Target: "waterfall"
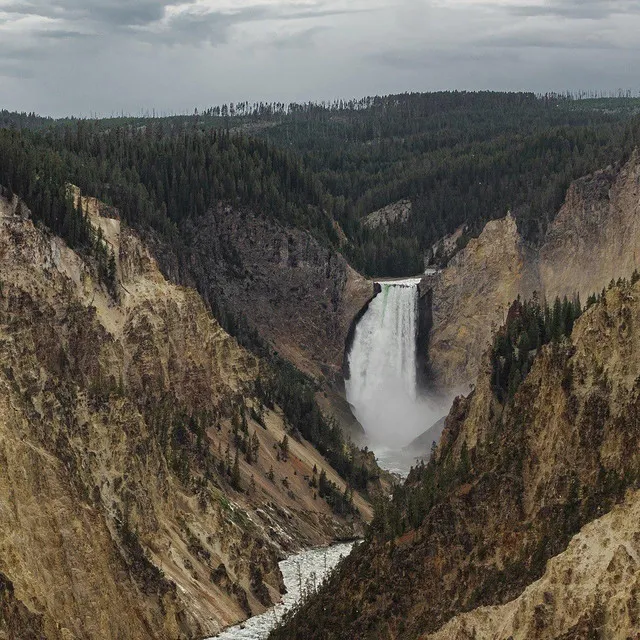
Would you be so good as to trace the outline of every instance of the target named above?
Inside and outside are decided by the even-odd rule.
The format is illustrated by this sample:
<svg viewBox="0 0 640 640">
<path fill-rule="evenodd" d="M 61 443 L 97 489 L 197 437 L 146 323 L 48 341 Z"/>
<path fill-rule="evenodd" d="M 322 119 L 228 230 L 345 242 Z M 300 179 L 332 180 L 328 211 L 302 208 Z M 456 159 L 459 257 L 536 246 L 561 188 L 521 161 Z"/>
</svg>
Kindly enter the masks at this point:
<svg viewBox="0 0 640 640">
<path fill-rule="evenodd" d="M 418 279 L 379 283 L 383 289 L 372 301 L 356 327 L 352 346 L 348 356 L 350 378 L 346 382 L 347 397 L 356 417 L 363 426 L 372 443 L 400 448 L 433 424 L 434 412 L 425 399 L 420 397 L 417 387 L 417 363 L 416 344 L 418 325 Z"/>
</svg>

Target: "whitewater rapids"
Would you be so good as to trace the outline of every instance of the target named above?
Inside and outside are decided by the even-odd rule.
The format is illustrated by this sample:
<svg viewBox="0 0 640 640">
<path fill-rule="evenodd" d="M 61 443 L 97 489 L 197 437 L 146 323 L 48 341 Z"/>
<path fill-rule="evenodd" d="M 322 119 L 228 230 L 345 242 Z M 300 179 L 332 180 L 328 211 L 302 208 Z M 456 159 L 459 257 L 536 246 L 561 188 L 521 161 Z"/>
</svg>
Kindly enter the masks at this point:
<svg viewBox="0 0 640 640">
<path fill-rule="evenodd" d="M 230 628 L 215 636 L 215 640 L 265 640 L 283 615 L 301 599 L 301 586 L 303 592 L 313 591 L 333 570 L 342 558 L 348 555 L 354 546 L 353 542 L 339 544 L 326 548 L 319 548 L 307 550 L 286 559 L 279 564 L 287 591 L 282 602 L 264 613 L 253 617 L 241 624 Z"/>
</svg>

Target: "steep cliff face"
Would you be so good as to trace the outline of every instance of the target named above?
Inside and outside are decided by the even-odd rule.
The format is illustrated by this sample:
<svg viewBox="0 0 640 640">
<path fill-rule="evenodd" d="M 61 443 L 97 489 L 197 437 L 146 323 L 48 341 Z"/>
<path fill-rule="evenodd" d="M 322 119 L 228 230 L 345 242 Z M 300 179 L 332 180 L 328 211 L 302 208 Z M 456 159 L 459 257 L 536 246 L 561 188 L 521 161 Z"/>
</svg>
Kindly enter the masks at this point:
<svg viewBox="0 0 640 640">
<path fill-rule="evenodd" d="M 271 350 L 315 381 L 319 389 L 316 400 L 324 414 L 336 419 L 345 432 L 357 439 L 362 435 L 362 428 L 353 416 L 345 398 L 342 366 L 348 333 L 353 320 L 374 294 L 374 284 L 351 268 L 339 252 L 321 244 L 308 232 L 282 226 L 279 222 L 257 215 L 252 211 L 220 204 L 196 222 L 187 222 L 182 230 L 184 242 L 179 255 L 163 246 L 156 246 L 154 251 L 164 273 L 172 280 L 196 288 L 229 330 L 251 349 L 261 354 Z"/>
<path fill-rule="evenodd" d="M 608 169 L 575 182 L 568 191 L 564 205 L 549 228 L 540 252 L 540 288 L 549 296 L 572 296 L 577 292 L 584 299 L 592 293 L 601 291 L 611 280 L 629 276 L 640 264 L 640 154 L 637 150 L 628 163 L 618 170 Z"/>
<path fill-rule="evenodd" d="M 238 318 L 242 318 L 281 355 L 309 375 L 334 383 L 339 382 L 346 339 L 352 320 L 373 295 L 373 283 L 356 273 L 334 249 L 320 245 L 308 232 L 283 227 L 278 222 L 257 216 L 251 211 L 220 205 L 194 226 L 186 230 L 190 256 L 189 264 L 181 265 L 182 278 L 192 281 L 206 300 L 212 301 Z"/>
<path fill-rule="evenodd" d="M 580 567 L 612 566 L 614 574 L 605 585 L 620 582 L 620 601 L 606 606 L 611 615 L 607 628 L 627 628 L 636 617 L 637 597 L 633 576 L 627 574 L 637 560 L 637 541 L 634 536 L 635 498 L 612 514 L 611 519 L 584 531 L 581 540 L 597 539 L 597 530 L 615 526 L 614 553 L 607 560 L 597 543 L 588 548 L 578 542 L 569 548 L 567 559 L 580 550 L 581 563 L 561 576 L 572 585 L 563 596 L 574 601 L 570 616 L 562 617 L 560 600 L 554 613 L 553 590 L 540 607 L 532 607 L 524 588 L 544 576 L 547 560 L 565 551 L 574 533 L 609 512 L 628 490 L 640 488 L 640 376 L 640 331 L 635 320 L 640 312 L 640 285 L 623 285 L 609 291 L 604 300 L 579 318 L 570 339 L 543 347 L 514 398 L 503 407 L 492 393 L 489 366 L 484 370 L 472 395 L 454 402 L 435 460 L 409 478 L 407 489 L 395 498 L 389 516 L 376 520 L 371 540 L 353 553 L 329 586 L 274 638 L 420 638 L 436 632 L 455 616 L 481 606 L 508 605 L 500 611 L 518 618 L 519 638 L 576 638 L 577 629 L 589 630 L 592 617 L 603 615 L 596 603 L 605 596 L 593 594 L 593 577 Z M 563 561 L 560 557 L 547 566 L 547 580 L 557 580 Z M 498 634 L 478 637 L 508 638 L 502 627 L 486 624 Z M 536 609 L 533 621 L 515 614 Z M 529 624 L 535 624 L 537 635 L 525 635 Z M 469 619 L 483 621 L 484 609 Z"/>
<path fill-rule="evenodd" d="M 552 301 L 556 297 L 580 295 L 583 301 L 591 294 L 602 290 L 611 280 L 629 276 L 640 264 L 640 155 L 637 151 L 623 167 L 601 171 L 575 182 L 568 191 L 565 203 L 548 229 L 541 246 L 534 248 L 525 245 L 511 216 L 487 224 L 482 234 L 452 259 L 448 267 L 432 278 L 433 300 L 433 327 L 428 348 L 433 385 L 450 388 L 466 388 L 474 382 L 479 371 L 482 356 L 496 328 L 502 324 L 508 306 L 519 295 L 526 299 L 535 291 Z"/>
<path fill-rule="evenodd" d="M 429 360 L 432 379 L 439 387 L 454 388 L 464 385 L 475 379 L 480 361 L 492 333 L 503 322 L 505 311 L 519 293 L 531 293 L 536 286 L 531 271 L 532 256 L 520 237 L 515 220 L 510 215 L 503 219 L 489 222 L 480 236 L 470 241 L 467 248 L 452 258 L 447 268 L 428 279 L 432 290 L 432 329 L 429 340 Z"/>
<path fill-rule="evenodd" d="M 338 535 L 352 535 L 360 524 L 335 517 L 309 483 L 315 465 L 344 491 L 344 483 L 309 444 L 292 440 L 287 457 L 277 454 L 286 429 L 278 407 L 262 407 L 252 390 L 261 370 L 260 362 L 220 328 L 196 292 L 165 280 L 148 250 L 95 200 L 84 199 L 84 207 L 117 257 L 118 300 L 101 285 L 91 261 L 70 250 L 63 242 L 34 227 L 23 204 L 0 200 L 0 630 L 0 638 L 188 638 L 205 636 L 263 609 L 278 597 L 283 583 L 276 563 L 284 552 L 328 541 Z M 240 455 L 235 466 L 233 423 L 241 417 L 256 456 Z M 366 515 L 368 507 L 358 495 L 355 502 Z"/>
</svg>

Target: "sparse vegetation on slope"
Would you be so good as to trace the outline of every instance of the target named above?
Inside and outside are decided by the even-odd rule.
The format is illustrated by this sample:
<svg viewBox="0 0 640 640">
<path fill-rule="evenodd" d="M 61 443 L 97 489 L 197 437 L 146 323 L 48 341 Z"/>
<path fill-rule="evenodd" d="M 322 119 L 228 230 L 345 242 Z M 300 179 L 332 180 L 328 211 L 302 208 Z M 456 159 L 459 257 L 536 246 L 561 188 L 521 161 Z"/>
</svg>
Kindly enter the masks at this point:
<svg viewBox="0 0 640 640">
<path fill-rule="evenodd" d="M 0 256 L 2 279 L 0 302 L 0 503 L 15 505 L 0 521 L 0 536 L 4 550 L 0 570 L 16 588 L 2 593 L 4 623 L 19 637 L 30 637 L 31 629 L 44 628 L 42 635 L 56 639 L 71 635 L 92 638 L 201 638 L 266 607 L 278 597 L 282 586 L 276 559 L 303 546 L 358 534 L 369 506 L 302 436 L 296 439 L 277 402 L 266 408 L 254 388 L 268 368 L 223 331 L 195 291 L 167 282 L 137 235 L 114 218 L 104 217 L 95 201 L 83 197 L 81 208 L 115 254 L 119 296 L 115 300 L 96 277 L 91 260 L 16 212 L 16 201 L 0 200 Z M 314 468 L 350 498 L 341 518 L 331 511 L 336 506 L 311 485 Z M 289 438 L 288 458 L 277 457 L 274 447 Z"/>
<path fill-rule="evenodd" d="M 194 264 L 193 245 L 198 239 L 198 227 L 208 210 L 219 201 L 258 208 L 265 217 L 312 231 L 326 243 L 335 238 L 335 231 L 330 218 L 321 210 L 323 195 L 316 178 L 288 153 L 278 151 L 265 142 L 218 130 L 165 132 L 162 126 L 150 125 L 142 131 L 119 129 L 104 131 L 97 125 L 81 121 L 72 126 L 39 132 L 0 130 L 0 182 L 8 196 L 22 194 L 34 218 L 65 239 L 71 247 L 80 249 L 95 257 L 98 271 L 109 289 L 116 295 L 113 252 L 107 249 L 100 232 L 93 229 L 84 211 L 76 207 L 68 186 L 71 181 L 117 207 L 117 214 L 134 228 L 160 238 L 160 253 L 175 255 L 184 274 L 179 280 L 190 281 L 189 268 Z M 321 414 L 308 388 L 309 383 L 280 358 L 272 357 L 271 351 L 255 325 L 248 325 L 244 318 L 224 304 L 222 295 L 212 295 L 207 291 L 205 296 L 222 325 L 245 346 L 271 361 L 273 372 L 264 378 L 286 410 L 291 427 L 298 430 L 338 465 L 341 474 L 360 489 L 366 489 L 368 473 L 364 467 L 352 462 L 357 453 L 341 434 L 340 429 Z M 208 245 L 203 261 L 220 258 L 227 269 L 243 269 L 233 243 L 221 242 L 219 246 L 222 256 L 216 256 L 214 246 Z"/>
<path fill-rule="evenodd" d="M 342 566 L 327 586 L 271 636 L 276 639 L 419 638 L 435 631 L 457 614 L 480 606 L 504 604 L 520 595 L 525 587 L 543 574 L 547 560 L 564 550 L 572 536 L 585 524 L 603 515 L 624 497 L 626 489 L 640 487 L 640 463 L 637 413 L 640 400 L 640 335 L 633 321 L 640 306 L 639 284 L 623 281 L 614 285 L 576 321 L 569 338 L 560 334 L 538 350 L 529 373 L 512 393 L 499 400 L 492 385 L 493 366 L 489 352 L 474 392 L 468 397 L 455 400 L 439 448 L 428 464 L 414 468 L 405 485 L 394 492 L 393 500 L 379 504 L 366 541 Z M 523 328 L 522 316 L 510 319 Z"/>
</svg>

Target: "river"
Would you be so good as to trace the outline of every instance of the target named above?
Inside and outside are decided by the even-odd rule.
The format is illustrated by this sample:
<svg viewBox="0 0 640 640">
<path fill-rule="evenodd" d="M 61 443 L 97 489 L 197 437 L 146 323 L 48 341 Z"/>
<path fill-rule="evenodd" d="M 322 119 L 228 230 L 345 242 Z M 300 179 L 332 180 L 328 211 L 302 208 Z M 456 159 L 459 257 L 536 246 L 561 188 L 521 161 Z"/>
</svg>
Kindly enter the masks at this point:
<svg viewBox="0 0 640 640">
<path fill-rule="evenodd" d="M 319 548 L 307 550 L 288 558 L 279 564 L 287 591 L 281 603 L 264 613 L 253 617 L 241 624 L 227 629 L 214 638 L 218 640 L 261 640 L 266 639 L 272 629 L 285 612 L 292 608 L 300 599 L 300 585 L 303 591 L 319 586 L 322 581 L 335 567 L 343 556 L 348 555 L 355 543 L 351 542 L 338 544 L 327 548 Z"/>
<path fill-rule="evenodd" d="M 432 400 L 419 393 L 417 382 L 416 342 L 418 315 L 418 287 L 421 277 L 381 281 L 382 292 L 372 302 L 357 327 L 349 359 L 351 377 L 346 381 L 347 397 L 370 439 L 370 448 L 376 452 L 380 466 L 404 478 L 416 459 L 414 453 L 402 448 L 440 418 L 443 410 Z M 287 590 L 282 603 L 263 614 L 254 617 L 215 636 L 219 640 L 264 640 L 282 615 L 300 600 L 300 587 L 317 585 L 352 548 L 353 542 L 324 549 L 310 549 L 285 560 L 279 564 Z"/>
</svg>

